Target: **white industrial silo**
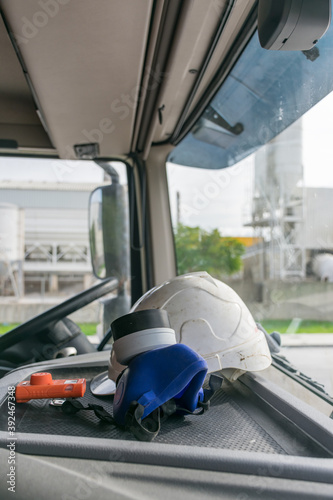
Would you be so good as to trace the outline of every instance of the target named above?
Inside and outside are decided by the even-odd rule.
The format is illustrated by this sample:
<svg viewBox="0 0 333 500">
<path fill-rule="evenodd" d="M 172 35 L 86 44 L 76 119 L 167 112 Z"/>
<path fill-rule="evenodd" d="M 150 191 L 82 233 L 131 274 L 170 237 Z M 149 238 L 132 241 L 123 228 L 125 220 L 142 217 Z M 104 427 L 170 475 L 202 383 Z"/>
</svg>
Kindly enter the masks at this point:
<svg viewBox="0 0 333 500">
<path fill-rule="evenodd" d="M 22 289 L 22 274 L 24 255 L 24 211 L 14 204 L 6 203 L 0 203 L 0 276 L 3 281 L 9 279 L 15 295 L 21 295 Z"/>
<path fill-rule="evenodd" d="M 290 277 L 305 278 L 306 264 L 304 238 L 304 219 L 303 184 L 302 121 L 298 120 L 257 152 L 255 160 L 255 196 L 253 202 L 253 218 L 252 225 L 256 228 L 261 229 L 263 233 L 269 240 L 269 249 L 267 253 L 269 270 L 268 277 L 272 279 L 282 279 Z"/>
<path fill-rule="evenodd" d="M 326 281 L 332 283 L 333 281 L 333 254 L 324 253 L 318 255 L 314 257 L 312 265 L 314 274 L 322 281 Z"/>
</svg>

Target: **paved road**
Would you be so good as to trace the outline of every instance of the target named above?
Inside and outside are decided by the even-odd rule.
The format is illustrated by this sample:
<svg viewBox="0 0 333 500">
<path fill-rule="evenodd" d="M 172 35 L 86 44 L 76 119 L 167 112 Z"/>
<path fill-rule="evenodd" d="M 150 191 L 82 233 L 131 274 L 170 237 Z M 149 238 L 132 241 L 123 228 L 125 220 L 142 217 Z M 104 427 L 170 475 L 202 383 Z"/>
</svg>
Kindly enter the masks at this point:
<svg viewBox="0 0 333 500">
<path fill-rule="evenodd" d="M 333 397 L 333 345 L 320 346 L 316 345 L 298 346 L 284 346 L 281 352 L 294 366 L 304 373 L 325 386 L 325 390 Z"/>
</svg>

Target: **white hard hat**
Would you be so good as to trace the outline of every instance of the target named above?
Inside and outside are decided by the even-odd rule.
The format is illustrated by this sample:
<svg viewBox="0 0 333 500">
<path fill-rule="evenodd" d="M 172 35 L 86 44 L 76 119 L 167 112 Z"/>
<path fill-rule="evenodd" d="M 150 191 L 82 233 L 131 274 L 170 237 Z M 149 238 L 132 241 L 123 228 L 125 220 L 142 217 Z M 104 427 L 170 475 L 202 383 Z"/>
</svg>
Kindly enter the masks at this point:
<svg viewBox="0 0 333 500">
<path fill-rule="evenodd" d="M 185 344 L 202 356 L 206 360 L 208 367 L 208 373 L 223 370 L 223 374 L 231 381 L 235 380 L 246 371 L 260 371 L 271 365 L 270 351 L 264 334 L 257 326 L 249 310 L 235 291 L 223 282 L 213 278 L 207 272 L 195 272 L 180 276 L 165 282 L 147 292 L 135 303 L 130 312 L 132 313 L 148 309 L 158 309 L 165 310 L 168 314 L 171 328 L 175 331 L 177 343 Z M 101 374 L 96 384 L 96 394 L 112 394 L 115 390 L 114 382 L 125 367 L 117 359 L 115 350 L 111 352 L 108 373 Z"/>
<path fill-rule="evenodd" d="M 259 371 L 268 367 L 271 363 L 271 356 L 264 333 L 259 330 L 249 310 L 234 290 L 222 282 L 213 278 L 207 272 L 195 272 L 174 278 L 152 289 L 142 296 L 132 307 L 131 312 L 154 308 L 163 309 L 168 312 L 171 328 L 175 330 L 177 342 L 188 345 L 207 361 L 209 373 L 225 369 L 227 378 L 234 380 L 245 371 Z"/>
</svg>

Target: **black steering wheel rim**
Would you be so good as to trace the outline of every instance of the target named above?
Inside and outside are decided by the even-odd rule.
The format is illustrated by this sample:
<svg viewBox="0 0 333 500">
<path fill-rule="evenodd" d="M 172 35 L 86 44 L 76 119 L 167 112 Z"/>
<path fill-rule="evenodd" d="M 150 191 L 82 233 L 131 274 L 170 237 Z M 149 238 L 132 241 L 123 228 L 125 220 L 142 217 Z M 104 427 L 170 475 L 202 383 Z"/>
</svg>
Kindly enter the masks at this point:
<svg viewBox="0 0 333 500">
<path fill-rule="evenodd" d="M 51 308 L 39 315 L 34 317 L 26 322 L 13 329 L 0 337 L 0 353 L 6 349 L 31 336 L 50 327 L 56 322 L 97 299 L 106 294 L 117 289 L 119 285 L 119 281 L 114 278 L 103 280 L 90 288 L 79 293 L 73 296 L 61 303 Z"/>
</svg>

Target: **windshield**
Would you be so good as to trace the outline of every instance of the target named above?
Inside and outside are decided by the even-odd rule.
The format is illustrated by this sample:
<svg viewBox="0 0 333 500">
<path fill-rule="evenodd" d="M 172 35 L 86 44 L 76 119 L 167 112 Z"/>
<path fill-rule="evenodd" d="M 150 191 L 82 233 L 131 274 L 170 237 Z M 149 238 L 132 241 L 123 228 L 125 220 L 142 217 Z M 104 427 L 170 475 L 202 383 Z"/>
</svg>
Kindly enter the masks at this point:
<svg viewBox="0 0 333 500">
<path fill-rule="evenodd" d="M 268 332 L 279 331 L 282 335 L 283 354 L 301 371 L 324 385 L 326 392 L 333 394 L 332 354 L 333 350 L 333 172 L 332 164 L 333 150 L 332 138 L 333 122 L 333 70 L 330 62 L 333 46 L 332 27 L 312 53 L 275 53 L 263 51 L 254 37 L 229 77 L 209 107 L 237 130 L 229 131 L 213 122 L 220 118 L 204 116 L 170 156 L 167 168 L 172 216 L 175 238 L 178 274 L 204 269 L 231 286 L 243 299 L 256 321 L 261 323 Z M 307 351 L 302 346 L 312 346 Z"/>
<path fill-rule="evenodd" d="M 99 186 L 110 186 L 111 179 L 100 166 L 90 161 L 70 161 L 51 159 L 0 157 L 0 333 L 4 333 L 35 316 L 99 282 L 92 272 L 89 242 L 88 211 L 90 193 Z M 103 305 L 101 301 L 96 301 L 74 313 L 71 317 L 81 328 L 85 334 L 94 335 L 103 317 Z M 117 172 L 120 184 L 127 186 L 126 166 L 119 162 L 112 162 L 113 170 Z"/>
</svg>

